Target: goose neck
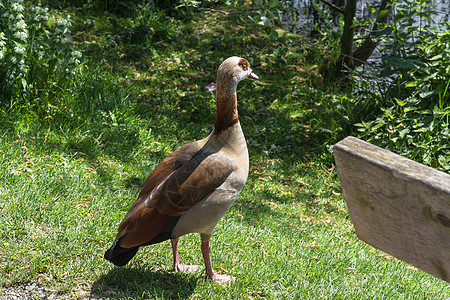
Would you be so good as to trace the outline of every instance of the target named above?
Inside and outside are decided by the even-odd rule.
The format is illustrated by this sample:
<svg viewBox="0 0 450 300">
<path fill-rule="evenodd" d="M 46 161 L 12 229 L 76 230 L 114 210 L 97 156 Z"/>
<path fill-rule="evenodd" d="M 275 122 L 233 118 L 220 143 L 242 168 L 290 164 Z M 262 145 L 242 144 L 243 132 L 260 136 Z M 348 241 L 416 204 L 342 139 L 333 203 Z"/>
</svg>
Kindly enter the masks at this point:
<svg viewBox="0 0 450 300">
<path fill-rule="evenodd" d="M 237 100 L 236 87 L 224 86 L 218 84 L 217 88 L 216 97 L 216 120 L 214 124 L 214 130 L 215 134 L 219 134 L 231 126 L 235 125 L 239 121 L 238 117 L 237 104 Z"/>
</svg>

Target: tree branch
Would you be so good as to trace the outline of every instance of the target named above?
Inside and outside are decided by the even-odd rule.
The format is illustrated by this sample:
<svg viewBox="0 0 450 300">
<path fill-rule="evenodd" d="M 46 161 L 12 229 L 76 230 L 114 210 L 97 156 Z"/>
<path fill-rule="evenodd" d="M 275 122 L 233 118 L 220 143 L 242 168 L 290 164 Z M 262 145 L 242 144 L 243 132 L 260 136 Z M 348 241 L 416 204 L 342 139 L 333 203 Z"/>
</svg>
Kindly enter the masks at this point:
<svg viewBox="0 0 450 300">
<path fill-rule="evenodd" d="M 245 12 L 254 11 L 259 9 L 261 8 L 251 8 L 245 9 L 238 11 L 227 12 L 222 10 L 213 9 L 209 8 L 195 7 L 193 7 L 199 10 L 205 10 L 210 12 L 214 12 L 223 14 L 227 16 L 240 14 Z"/>
<path fill-rule="evenodd" d="M 354 68 L 353 53 L 353 43 L 354 35 L 353 18 L 355 17 L 357 0 L 347 0 L 347 1 L 344 13 L 344 21 L 343 32 L 341 38 L 341 54 L 337 62 L 338 70 L 341 70 L 343 65 L 344 65 L 353 69 Z"/>
<path fill-rule="evenodd" d="M 375 21 L 371 31 L 364 41 L 360 47 L 353 52 L 353 56 L 356 61 L 355 66 L 359 66 L 369 58 L 372 54 L 379 42 L 373 40 L 372 37 L 379 31 L 379 27 L 383 24 L 387 24 L 388 16 L 390 14 L 385 14 L 383 17 Z M 387 9 L 391 11 L 392 7 L 391 5 L 391 0 L 383 0 L 378 10 L 377 16 L 383 11 Z"/>
<path fill-rule="evenodd" d="M 324 4 L 325 4 L 338 12 L 342 14 L 344 14 L 344 9 L 343 9 L 340 7 L 332 3 L 327 1 L 328 0 L 318 0 L 321 2 Z"/>
</svg>

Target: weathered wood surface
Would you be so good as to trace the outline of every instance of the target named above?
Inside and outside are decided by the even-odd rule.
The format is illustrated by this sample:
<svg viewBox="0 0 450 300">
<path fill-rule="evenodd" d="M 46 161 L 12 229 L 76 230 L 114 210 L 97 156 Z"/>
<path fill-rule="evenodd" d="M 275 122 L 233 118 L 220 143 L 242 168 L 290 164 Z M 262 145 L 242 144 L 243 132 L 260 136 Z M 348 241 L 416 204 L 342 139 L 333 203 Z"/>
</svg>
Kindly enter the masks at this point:
<svg viewBox="0 0 450 300">
<path fill-rule="evenodd" d="M 348 137 L 335 145 L 333 149 L 337 169 L 346 202 L 358 237 L 364 242 L 441 279 L 450 282 L 450 175 L 436 170 L 360 140 L 353 137 Z"/>
</svg>

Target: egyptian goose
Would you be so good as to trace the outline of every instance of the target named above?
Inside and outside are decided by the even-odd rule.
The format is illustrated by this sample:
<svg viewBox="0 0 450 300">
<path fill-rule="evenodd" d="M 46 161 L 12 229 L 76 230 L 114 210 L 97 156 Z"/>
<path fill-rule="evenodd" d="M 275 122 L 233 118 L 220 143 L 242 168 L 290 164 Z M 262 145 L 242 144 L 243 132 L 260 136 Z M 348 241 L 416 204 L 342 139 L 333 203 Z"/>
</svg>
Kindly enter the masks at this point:
<svg viewBox="0 0 450 300">
<path fill-rule="evenodd" d="M 201 233 L 201 250 L 203 255 L 207 277 L 216 282 L 226 282 L 234 279 L 230 276 L 216 274 L 212 268 L 209 241 L 215 227 L 237 198 L 247 179 L 249 168 L 249 160 L 245 138 L 238 118 L 236 89 L 239 82 L 246 78 L 259 79 L 252 71 L 247 60 L 239 57 L 230 57 L 220 65 L 217 75 L 216 106 L 216 118 L 212 133 L 204 139 L 186 144 L 167 156 L 153 171 L 146 180 L 140 194 L 119 226 L 118 233 L 112 246 L 103 256 L 117 266 L 122 266 L 128 263 L 141 247 L 171 239 L 175 271 L 183 271 L 196 270 L 196 266 L 187 266 L 179 263 L 178 250 L 178 238 L 189 233 Z"/>
</svg>

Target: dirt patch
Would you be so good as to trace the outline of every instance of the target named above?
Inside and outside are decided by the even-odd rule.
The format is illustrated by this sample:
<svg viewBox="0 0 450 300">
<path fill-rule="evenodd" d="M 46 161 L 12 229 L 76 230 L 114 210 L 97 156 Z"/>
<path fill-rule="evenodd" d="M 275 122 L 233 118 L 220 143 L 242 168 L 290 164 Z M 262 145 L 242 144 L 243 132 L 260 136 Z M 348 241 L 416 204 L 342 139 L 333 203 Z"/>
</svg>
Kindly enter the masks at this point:
<svg viewBox="0 0 450 300">
<path fill-rule="evenodd" d="M 105 299 L 99 295 L 79 296 L 75 296 L 68 294 L 59 294 L 45 287 L 41 286 L 37 283 L 27 283 L 25 284 L 17 285 L 2 287 L 0 289 L 0 300 L 24 300 L 45 299 L 49 300 L 64 299 L 79 299 L 83 300 L 98 299 Z M 87 294 L 85 292 L 79 294 Z"/>
</svg>

